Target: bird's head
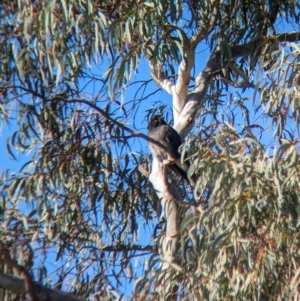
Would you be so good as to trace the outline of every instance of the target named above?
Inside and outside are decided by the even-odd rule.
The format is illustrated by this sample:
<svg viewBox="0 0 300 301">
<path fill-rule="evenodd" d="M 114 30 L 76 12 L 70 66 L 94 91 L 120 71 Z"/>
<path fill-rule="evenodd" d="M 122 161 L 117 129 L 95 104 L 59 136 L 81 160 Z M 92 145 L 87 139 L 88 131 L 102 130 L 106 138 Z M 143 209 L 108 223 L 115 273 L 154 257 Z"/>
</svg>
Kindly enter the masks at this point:
<svg viewBox="0 0 300 301">
<path fill-rule="evenodd" d="M 162 125 L 166 125 L 166 123 L 162 115 L 156 115 L 152 117 L 148 125 L 148 130 L 150 130 L 157 127 L 157 126 Z"/>
</svg>

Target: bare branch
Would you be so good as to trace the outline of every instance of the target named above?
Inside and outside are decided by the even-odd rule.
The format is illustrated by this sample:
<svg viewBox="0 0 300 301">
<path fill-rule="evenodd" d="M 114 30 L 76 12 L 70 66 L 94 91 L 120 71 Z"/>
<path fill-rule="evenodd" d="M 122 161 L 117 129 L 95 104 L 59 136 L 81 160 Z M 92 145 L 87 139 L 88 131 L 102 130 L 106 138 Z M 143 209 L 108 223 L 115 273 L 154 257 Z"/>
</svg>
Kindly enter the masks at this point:
<svg viewBox="0 0 300 301">
<path fill-rule="evenodd" d="M 193 68 L 195 60 L 195 49 L 188 46 L 187 45 L 185 51 L 186 55 L 183 59 L 179 66 L 178 75 L 178 79 L 175 88 L 175 92 L 173 96 L 173 112 L 174 120 L 176 121 L 181 112 L 185 102 L 186 95 L 187 93 L 190 80 L 190 73 L 192 68 Z"/>
<path fill-rule="evenodd" d="M 150 174 L 149 179 L 153 186 L 156 192 L 158 197 L 161 201 L 162 206 L 164 209 L 166 217 L 172 222 L 167 224 L 167 236 L 175 236 L 178 232 L 178 207 L 176 200 L 181 201 L 183 200 L 178 190 L 175 186 L 168 182 L 167 171 L 163 169 L 160 162 L 154 157 L 152 163 L 152 169 Z"/>
<path fill-rule="evenodd" d="M 116 252 L 133 251 L 144 252 L 146 251 L 151 252 L 156 251 L 156 247 L 154 246 L 150 246 L 130 245 L 121 245 L 119 246 L 107 246 L 102 248 L 101 251 L 106 252 Z"/>
<path fill-rule="evenodd" d="M 197 45 L 206 37 L 207 37 L 214 28 L 216 23 L 219 11 L 219 0 L 213 0 L 215 1 L 211 1 L 212 14 L 211 15 L 210 21 L 207 28 L 204 23 L 203 25 L 199 27 L 198 31 L 191 37 L 190 42 L 192 48 L 196 48 Z"/>
<path fill-rule="evenodd" d="M 179 66 L 178 74 L 178 78 L 175 89 L 177 95 L 181 96 L 179 97 L 185 96 L 187 91 L 190 79 L 190 72 L 194 65 L 195 57 L 195 53 L 194 49 L 186 49 L 185 53 L 186 55 L 183 59 Z"/>
<path fill-rule="evenodd" d="M 186 102 L 186 97 L 190 80 L 190 74 L 191 70 L 194 66 L 195 60 L 195 50 L 198 43 L 210 33 L 213 29 L 215 25 L 217 19 L 218 13 L 219 0 L 211 2 L 212 12 L 212 16 L 208 28 L 203 24 L 196 33 L 193 37 L 191 37 L 189 45 L 185 45 L 185 56 L 179 66 L 178 74 L 178 78 L 175 89 L 175 93 L 173 99 L 173 110 L 174 120 L 176 121 L 181 113 L 184 106 Z"/>
<path fill-rule="evenodd" d="M 173 95 L 175 86 L 173 82 L 169 80 L 161 70 L 160 67 L 160 65 L 156 66 L 155 67 L 154 60 L 152 59 L 148 59 L 150 70 L 150 74 L 156 85 L 164 90 L 171 95 Z"/>
</svg>

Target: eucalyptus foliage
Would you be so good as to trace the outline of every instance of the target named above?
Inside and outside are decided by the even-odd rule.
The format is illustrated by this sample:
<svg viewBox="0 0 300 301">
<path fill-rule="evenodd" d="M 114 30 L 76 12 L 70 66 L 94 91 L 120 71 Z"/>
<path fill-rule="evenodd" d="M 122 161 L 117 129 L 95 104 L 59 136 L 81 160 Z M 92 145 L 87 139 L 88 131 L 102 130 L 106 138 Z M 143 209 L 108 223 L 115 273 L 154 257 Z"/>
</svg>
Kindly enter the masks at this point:
<svg viewBox="0 0 300 301">
<path fill-rule="evenodd" d="M 3 286 L 1 275 L 16 275 L 45 287 L 66 291 L 86 300 L 120 300 L 124 294 L 133 300 L 157 300 L 162 296 L 171 300 L 296 300 L 300 295 L 300 159 L 299 155 L 300 83 L 300 27 L 300 6 L 298 2 L 281 0 L 271 1 L 171 1 L 52 0 L 14 1 L 2 0 L 0 6 L 0 118 L 2 130 L 13 129 L 6 142 L 8 158 L 22 162 L 19 170 L 4 170 L 0 178 L 0 294 L 6 300 L 34 299 L 35 294 L 26 286 L 28 294 Z M 193 71 L 195 76 L 213 53 L 221 67 L 212 76 L 205 105 L 197 119 L 195 127 L 184 143 L 182 152 L 190 161 L 189 175 L 197 176 L 197 184 L 193 191 L 172 174 L 172 180 L 187 199 L 180 203 L 178 243 L 173 247 L 176 255 L 168 271 L 162 269 L 161 254 L 164 242 L 166 221 L 162 216 L 159 200 L 147 177 L 151 162 L 145 143 L 140 124 L 155 111 L 151 106 L 156 90 L 149 80 L 134 80 L 132 74 L 138 74 L 150 60 L 170 81 L 177 81 L 179 64 L 187 59 L 188 48 L 196 51 Z M 245 48 L 254 41 L 259 41 L 256 49 L 245 56 Z M 189 88 L 194 89 L 193 73 Z M 144 231 L 150 234 L 145 243 Z"/>
</svg>

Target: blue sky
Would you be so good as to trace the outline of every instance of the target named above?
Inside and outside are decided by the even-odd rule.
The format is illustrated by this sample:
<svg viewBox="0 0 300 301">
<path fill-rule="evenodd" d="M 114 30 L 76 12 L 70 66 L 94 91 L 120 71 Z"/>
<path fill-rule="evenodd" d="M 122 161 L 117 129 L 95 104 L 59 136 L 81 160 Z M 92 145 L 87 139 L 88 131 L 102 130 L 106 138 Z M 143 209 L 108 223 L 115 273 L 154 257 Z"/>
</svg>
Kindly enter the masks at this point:
<svg viewBox="0 0 300 301">
<path fill-rule="evenodd" d="M 0 135 L 0 174 L 6 169 L 14 171 L 18 171 L 21 166 L 27 161 L 29 160 L 31 153 L 17 154 L 16 152 L 17 161 L 9 159 L 8 153 L 6 149 L 6 139 L 18 128 L 14 123 L 16 119 L 12 119 L 10 128 L 5 124 L 1 124 Z M 136 114 L 129 116 L 128 121 L 129 125 L 144 133 L 146 133 L 147 124 L 145 119 L 146 111 L 153 107 L 159 102 L 166 104 L 168 107 L 167 111 L 170 113 L 172 103 L 171 96 L 165 92 L 161 91 L 155 95 L 144 101 L 143 101 Z M 272 131 L 269 122 L 266 124 L 262 124 L 261 111 L 254 115 L 252 100 L 253 93 L 253 89 L 247 89 L 242 95 L 245 97 L 249 97 L 248 106 L 250 109 L 250 120 L 266 128 L 270 127 L 270 129 L 265 132 L 262 140 L 266 145 L 268 140 L 272 140 Z M 203 49 L 203 45 L 199 45 L 196 58 L 195 74 L 201 71 L 205 65 L 209 55 L 208 49 Z M 147 80 L 150 78 L 148 65 L 145 60 L 141 60 L 139 68 L 137 73 L 132 73 L 131 82 L 143 80 Z M 139 84 L 135 84 L 130 87 L 118 101 L 126 103 L 132 101 L 134 97 L 135 91 L 139 88 Z M 141 149 L 149 151 L 146 147 L 146 143 L 140 139 L 132 140 L 132 150 L 140 151 Z M 151 228 L 145 229 L 142 225 L 139 230 L 141 234 L 144 230 L 146 235 L 141 235 L 141 239 L 137 242 L 148 244 L 150 239 Z M 53 269 L 53 272 L 60 263 L 55 263 L 54 259 L 55 254 L 48 258 L 49 262 L 49 270 Z M 125 295 L 131 294 L 133 282 L 129 283 L 131 284 L 126 283 L 124 289 Z M 104 64 L 97 68 L 93 68 L 90 72 L 100 75 L 104 70 Z M 152 92 L 158 88 L 152 83 L 150 83 L 147 88 L 146 94 Z M 88 84 L 85 93 L 91 94 L 95 93 L 95 88 Z M 240 89 L 229 88 L 229 90 L 232 94 L 232 100 L 236 96 L 235 92 L 241 93 Z M 229 102 L 230 98 L 227 96 L 222 100 Z M 142 260 L 136 263 L 142 265 L 143 265 L 143 260 L 146 258 L 141 258 Z M 241 117 L 237 116 L 238 119 L 242 121 Z M 24 207 L 24 212 L 29 209 Z M 118 114 L 122 114 L 121 109 Z M 241 132 L 242 128 L 239 129 Z M 234 103 L 232 105 L 234 108 Z"/>
<path fill-rule="evenodd" d="M 30 160 L 32 152 L 20 154 L 13 150 L 17 160 L 10 159 L 6 146 L 6 141 L 18 128 L 16 124 L 17 117 L 12 114 L 9 127 L 6 123 L 1 123 L 0 134 L 0 173 L 7 169 L 11 172 L 17 172 L 23 164 Z M 165 112 L 168 112 L 168 120 L 171 120 L 171 111 L 172 100 L 170 95 L 163 91 L 158 92 L 142 102 L 138 110 L 128 118 L 128 125 L 146 134 L 147 130 L 146 111 L 159 105 L 163 104 L 167 105 Z M 57 280 L 56 269 L 61 265 L 67 264 L 61 260 L 55 263 L 56 250 L 53 248 L 48 256 L 46 265 L 49 273 L 52 278 Z M 137 243 L 144 244 L 154 244 L 150 236 L 153 229 L 150 225 L 146 226 L 141 219 Z M 146 80 L 150 79 L 148 63 L 143 59 L 140 63 L 138 71 L 132 74 L 131 82 Z M 132 103 L 136 90 L 140 87 L 139 84 L 132 84 L 117 101 L 124 103 Z M 131 140 L 132 150 L 138 151 L 149 151 L 144 140 L 135 138 Z M 138 270 L 141 275 L 144 265 L 148 256 L 142 256 L 137 258 L 133 264 L 133 269 Z M 124 294 L 128 296 L 132 293 L 134 281 L 124 281 Z M 91 84 L 86 86 L 84 93 L 94 95 L 98 88 Z M 101 76 L 101 72 L 105 71 L 105 64 L 101 64 L 100 67 L 94 67 L 90 72 Z M 150 94 L 158 88 L 152 82 L 147 85 L 144 95 Z M 20 208 L 25 214 L 33 210 L 30 204 L 21 203 Z M 196 64 L 199 71 L 205 64 L 207 60 L 203 60 L 203 52 L 199 53 L 200 58 L 201 56 L 200 64 Z M 43 257 L 39 256 L 35 263 L 38 267 L 41 263 L 40 260 L 43 261 Z M 117 110 L 118 114 L 122 114 L 122 110 Z M 141 98 L 141 92 L 136 96 Z M 116 107 L 116 104 L 112 103 L 112 107 Z M 83 80 L 81 85 L 84 85 Z"/>
</svg>

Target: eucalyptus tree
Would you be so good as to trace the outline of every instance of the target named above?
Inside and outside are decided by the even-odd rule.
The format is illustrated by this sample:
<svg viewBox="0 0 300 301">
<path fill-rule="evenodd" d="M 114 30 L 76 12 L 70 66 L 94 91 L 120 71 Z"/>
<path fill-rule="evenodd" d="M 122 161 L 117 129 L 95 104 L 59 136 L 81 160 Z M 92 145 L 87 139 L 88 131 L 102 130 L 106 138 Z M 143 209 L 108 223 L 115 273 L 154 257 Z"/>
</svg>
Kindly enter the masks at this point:
<svg viewBox="0 0 300 301">
<path fill-rule="evenodd" d="M 20 169 L 3 171 L 0 181 L 1 202 L 0 247 L 1 252 L 0 295 L 4 300 L 44 300 L 117 300 L 129 298 L 139 300 L 298 300 L 300 287 L 299 194 L 300 173 L 299 148 L 300 76 L 299 59 L 300 53 L 299 2 L 286 0 L 212 1 L 167 1 L 51 0 L 13 1 L 3 0 L 0 5 L 0 60 L 1 122 L 2 130 L 13 129 L 6 143 L 8 157 L 20 160 Z M 172 173 L 145 148 L 146 141 L 162 146 L 159 141 L 152 141 L 145 133 L 146 119 L 162 111 L 172 113 L 172 124 L 182 140 L 180 165 L 195 182 L 188 185 Z M 164 93 L 160 106 L 152 106 L 159 92 Z M 167 95 L 171 95 L 172 103 L 168 106 Z M 146 243 L 144 231 L 150 235 Z"/>
</svg>

